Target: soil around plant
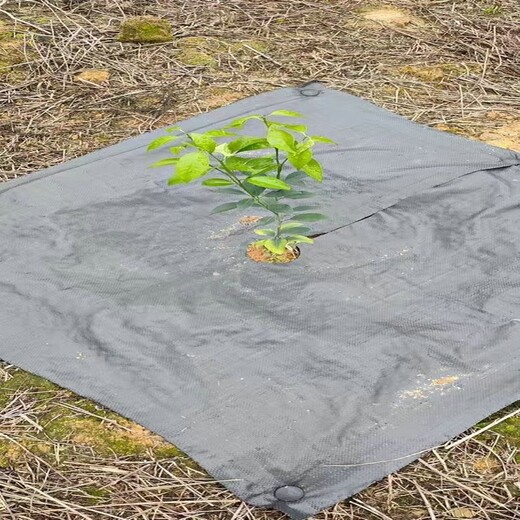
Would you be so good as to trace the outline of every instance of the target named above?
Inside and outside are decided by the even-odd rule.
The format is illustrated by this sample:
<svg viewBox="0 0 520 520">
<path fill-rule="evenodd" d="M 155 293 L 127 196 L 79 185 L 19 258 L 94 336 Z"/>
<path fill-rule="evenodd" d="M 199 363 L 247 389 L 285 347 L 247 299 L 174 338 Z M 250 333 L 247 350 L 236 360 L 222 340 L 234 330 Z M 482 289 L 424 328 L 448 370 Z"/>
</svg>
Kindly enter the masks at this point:
<svg viewBox="0 0 520 520">
<path fill-rule="evenodd" d="M 271 252 L 263 246 L 253 243 L 248 245 L 247 250 L 247 256 L 252 260 L 259 263 L 289 263 L 295 260 L 300 256 L 300 252 L 299 248 L 287 248 L 283 254 L 275 254 Z"/>
</svg>

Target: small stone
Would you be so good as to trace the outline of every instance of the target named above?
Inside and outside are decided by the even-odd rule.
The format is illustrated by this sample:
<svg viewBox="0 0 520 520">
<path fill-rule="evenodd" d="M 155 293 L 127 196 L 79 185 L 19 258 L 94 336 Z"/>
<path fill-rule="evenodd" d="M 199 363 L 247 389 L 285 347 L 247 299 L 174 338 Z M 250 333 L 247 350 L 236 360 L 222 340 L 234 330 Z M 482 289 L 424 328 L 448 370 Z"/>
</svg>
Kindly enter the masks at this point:
<svg viewBox="0 0 520 520">
<path fill-rule="evenodd" d="M 375 25 L 378 24 L 384 26 L 388 26 L 400 28 L 401 27 L 405 27 L 409 25 L 425 25 L 424 21 L 412 15 L 409 11 L 389 6 L 382 7 L 370 7 L 362 9 L 358 11 L 361 17 Z"/>
<path fill-rule="evenodd" d="M 393 8 L 377 8 L 366 11 L 362 16 L 366 19 L 383 23 L 389 23 L 400 26 L 404 26 L 411 23 L 412 19 L 410 15 L 406 12 L 399 9 Z"/>
<path fill-rule="evenodd" d="M 75 80 L 77 81 L 90 83 L 98 85 L 106 84 L 108 82 L 110 75 L 109 71 L 105 69 L 88 69 L 75 76 Z"/>
<path fill-rule="evenodd" d="M 118 39 L 120 42 L 131 43 L 160 43 L 171 42 L 173 39 L 172 27 L 169 21 L 155 17 L 142 16 L 128 19 L 121 24 Z"/>
<path fill-rule="evenodd" d="M 477 517 L 477 511 L 474 510 L 466 507 L 457 507 L 459 508 L 454 508 L 449 511 L 449 514 L 450 512 L 452 518 L 459 519 L 476 519 Z"/>
</svg>

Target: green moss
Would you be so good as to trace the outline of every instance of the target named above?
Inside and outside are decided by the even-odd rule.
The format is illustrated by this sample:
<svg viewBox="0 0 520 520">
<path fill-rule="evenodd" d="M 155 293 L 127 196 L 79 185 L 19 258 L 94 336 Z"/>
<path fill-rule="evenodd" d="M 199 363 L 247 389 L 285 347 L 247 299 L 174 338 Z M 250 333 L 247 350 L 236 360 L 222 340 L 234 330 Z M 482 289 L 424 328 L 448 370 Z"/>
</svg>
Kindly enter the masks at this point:
<svg viewBox="0 0 520 520">
<path fill-rule="evenodd" d="M 92 136 L 95 140 L 101 144 L 106 144 L 110 143 L 115 139 L 109 135 L 104 133 L 100 133 Z"/>
<path fill-rule="evenodd" d="M 15 467 L 24 463 L 30 457 L 31 453 L 39 458 L 43 458 L 49 460 L 53 460 L 53 454 L 52 446 L 48 443 L 26 438 L 17 439 L 12 441 L 6 438 L 0 438 L 0 468 L 4 468 Z"/>
<path fill-rule="evenodd" d="M 215 58 L 208 54 L 202 51 L 195 49 L 189 49 L 183 49 L 178 56 L 179 61 L 184 64 L 192 66 L 214 66 L 217 62 Z"/>
<path fill-rule="evenodd" d="M 230 50 L 240 53 L 250 53 L 252 49 L 264 53 L 268 51 L 269 47 L 267 43 L 260 40 L 244 40 L 237 42 L 233 42 L 229 44 Z"/>
<path fill-rule="evenodd" d="M 118 39 L 120 42 L 143 43 L 160 43 L 171 42 L 173 38 L 172 28 L 170 23 L 166 20 L 154 17 L 143 17 L 130 18 L 121 24 Z"/>
<path fill-rule="evenodd" d="M 504 436 L 510 444 L 520 449 L 520 416 L 515 416 L 517 417 L 512 417 L 505 421 L 492 428 L 492 430 Z"/>
<path fill-rule="evenodd" d="M 85 486 L 80 488 L 88 497 L 90 503 L 94 505 L 101 503 L 110 497 L 110 492 L 105 489 L 93 486 Z"/>
<path fill-rule="evenodd" d="M 50 418 L 44 426 L 44 433 L 54 442 L 70 443 L 91 448 L 98 454 L 104 456 L 116 455 L 124 457 L 135 456 L 144 456 L 152 452 L 157 458 L 168 458 L 181 456 L 182 452 L 172 445 L 138 425 L 122 418 L 113 412 L 97 409 L 92 405 L 86 406 L 82 402 L 82 408 L 100 417 L 63 415 L 49 413 Z"/>
<path fill-rule="evenodd" d="M 520 497 L 520 485 L 517 484 L 513 482 L 505 482 L 504 485 L 508 490 L 510 494 L 514 497 Z M 517 457 L 517 462 L 520 462 L 520 461 Z"/>
<path fill-rule="evenodd" d="M 192 66 L 214 66 L 217 62 L 215 56 L 221 52 L 221 45 L 219 41 L 213 38 L 199 37 L 186 37 L 179 41 L 180 52 L 177 58 L 181 63 Z"/>
<path fill-rule="evenodd" d="M 244 59 L 251 55 L 256 55 L 255 50 L 264 54 L 268 49 L 268 45 L 264 42 L 259 40 L 249 40 L 231 41 L 207 37 L 186 37 L 179 41 L 180 52 L 178 56 L 179 61 L 187 65 L 198 66 L 215 66 L 218 60 L 218 57 L 230 53 L 239 58 Z"/>
<path fill-rule="evenodd" d="M 0 381 L 0 407 L 7 405 L 7 404 L 15 393 L 21 391 L 21 390 L 40 394 L 44 397 L 48 397 L 48 392 L 56 392 L 59 388 L 58 386 L 43 378 L 20 370 L 8 373 L 11 377 L 9 379 Z"/>
<path fill-rule="evenodd" d="M 11 443 L 6 440 L 2 439 L 0 439 L 0 468 L 8 468 L 10 465 L 10 459 L 8 455 L 8 451 L 10 447 Z"/>
<path fill-rule="evenodd" d="M 487 16 L 499 16 L 503 14 L 503 10 L 501 6 L 497 5 L 492 5 L 483 9 L 483 14 Z"/>
<path fill-rule="evenodd" d="M 27 74 L 19 65 L 24 63 L 27 59 L 26 54 L 31 55 L 31 51 L 30 44 L 26 42 L 24 33 L 15 33 L 12 27 L 0 22 L 0 80 L 12 83 L 22 81 L 26 78 Z"/>
<path fill-rule="evenodd" d="M 398 71 L 428 83 L 438 83 L 448 78 L 459 77 L 474 73 L 480 72 L 481 66 L 475 63 L 435 63 L 437 64 L 423 65 L 409 65 L 398 68 Z"/>
<path fill-rule="evenodd" d="M 464 61 L 460 63 L 443 63 L 439 65 L 448 75 L 453 76 L 459 77 L 474 73 L 480 73 L 482 70 L 482 65 L 478 63 L 472 62 L 465 63 Z"/>
<path fill-rule="evenodd" d="M 46 25 L 50 24 L 53 20 L 51 17 L 45 16 L 40 16 L 42 15 L 38 16 L 37 16 L 33 19 L 35 23 L 42 25 Z"/>
<path fill-rule="evenodd" d="M 105 489 L 99 488 L 92 486 L 86 486 L 82 488 L 84 492 L 93 497 L 99 498 L 103 498 L 108 496 L 111 494 Z"/>
<path fill-rule="evenodd" d="M 8 370 L 8 379 L 0 381 L 0 407 L 7 405 L 15 394 L 22 391 L 36 400 L 32 407 L 37 421 L 44 430 L 32 432 L 30 438 L 16 438 L 16 443 L 0 437 L 0 468 L 11 467 L 23 462 L 30 455 L 27 450 L 52 463 L 56 462 L 55 450 L 60 448 L 60 461 L 75 457 L 82 452 L 82 446 L 88 452 L 93 451 L 99 456 L 136 457 L 154 457 L 159 459 L 185 457 L 181 451 L 157 435 L 109 410 L 102 407 L 93 402 L 66 392 L 56 385 L 45 379 L 21 370 Z M 186 459 L 187 465 L 192 462 Z M 66 407 L 70 404 L 74 409 Z"/>
<path fill-rule="evenodd" d="M 196 48 L 215 49 L 221 45 L 219 40 L 209 37 L 204 37 L 186 37 L 179 40 L 179 47 L 184 48 Z"/>
<path fill-rule="evenodd" d="M 520 450 L 520 415 L 515 415 L 491 428 L 491 431 L 500 434 L 508 444 Z M 510 406 L 493 415 L 476 425 L 476 429 L 484 428 L 496 420 L 520 408 L 520 400 Z M 516 461 L 520 463 L 520 452 L 519 450 L 515 457 Z M 488 432 L 484 432 L 483 435 L 484 440 L 489 436 Z"/>
<path fill-rule="evenodd" d="M 184 457 L 184 455 L 176 446 L 172 445 L 166 445 L 154 448 L 153 452 L 156 457 L 160 459 L 175 458 L 180 457 Z"/>
</svg>

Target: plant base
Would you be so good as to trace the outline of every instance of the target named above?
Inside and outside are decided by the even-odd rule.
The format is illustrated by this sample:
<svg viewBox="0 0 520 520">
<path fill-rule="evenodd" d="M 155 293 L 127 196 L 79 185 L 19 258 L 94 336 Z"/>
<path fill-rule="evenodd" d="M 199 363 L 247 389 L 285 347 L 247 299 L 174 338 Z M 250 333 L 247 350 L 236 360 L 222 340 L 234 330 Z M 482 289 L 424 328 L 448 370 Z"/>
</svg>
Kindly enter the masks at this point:
<svg viewBox="0 0 520 520">
<path fill-rule="evenodd" d="M 252 260 L 256 262 L 267 263 L 288 263 L 294 261 L 300 256 L 300 252 L 299 248 L 286 249 L 284 253 L 280 254 L 275 254 L 271 252 L 263 246 L 254 243 L 247 246 L 247 256 Z"/>
</svg>

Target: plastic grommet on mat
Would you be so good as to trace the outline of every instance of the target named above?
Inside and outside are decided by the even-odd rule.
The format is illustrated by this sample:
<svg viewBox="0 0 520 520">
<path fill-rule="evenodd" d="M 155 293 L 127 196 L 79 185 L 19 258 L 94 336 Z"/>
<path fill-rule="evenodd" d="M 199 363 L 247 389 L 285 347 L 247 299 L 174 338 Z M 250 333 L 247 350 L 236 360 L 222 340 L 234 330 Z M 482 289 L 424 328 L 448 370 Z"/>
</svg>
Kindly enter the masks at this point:
<svg viewBox="0 0 520 520">
<path fill-rule="evenodd" d="M 279 500 L 285 502 L 293 502 L 297 501 L 301 499 L 306 495 L 303 489 L 297 486 L 287 485 L 288 486 L 283 486 L 276 489 L 274 493 L 275 497 Z"/>
<path fill-rule="evenodd" d="M 305 88 L 299 90 L 300 94 L 306 97 L 312 97 L 317 96 L 319 95 L 321 91 L 317 89 L 313 88 Z"/>
</svg>

